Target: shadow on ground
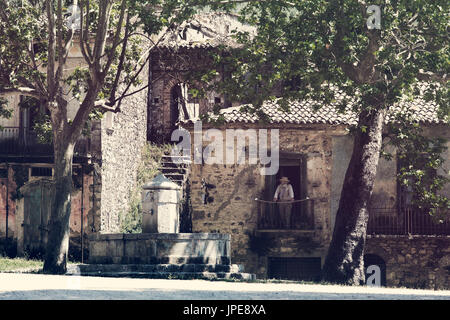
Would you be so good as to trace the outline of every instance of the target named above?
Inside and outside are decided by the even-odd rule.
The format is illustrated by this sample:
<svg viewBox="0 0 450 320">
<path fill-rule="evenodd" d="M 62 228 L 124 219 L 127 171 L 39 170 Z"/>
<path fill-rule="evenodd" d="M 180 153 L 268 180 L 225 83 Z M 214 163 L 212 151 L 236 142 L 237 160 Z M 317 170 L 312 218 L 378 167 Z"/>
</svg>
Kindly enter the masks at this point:
<svg viewBox="0 0 450 320">
<path fill-rule="evenodd" d="M 350 293 L 305 292 L 298 292 L 288 291 L 278 292 L 232 291 L 178 290 L 146 289 L 124 290 L 83 290 L 71 289 L 67 290 L 57 289 L 50 289 L 46 290 L 12 291 L 4 292 L 0 292 L 0 300 L 356 300 L 450 300 L 450 296 L 436 294 L 432 295 L 390 294 Z"/>
</svg>

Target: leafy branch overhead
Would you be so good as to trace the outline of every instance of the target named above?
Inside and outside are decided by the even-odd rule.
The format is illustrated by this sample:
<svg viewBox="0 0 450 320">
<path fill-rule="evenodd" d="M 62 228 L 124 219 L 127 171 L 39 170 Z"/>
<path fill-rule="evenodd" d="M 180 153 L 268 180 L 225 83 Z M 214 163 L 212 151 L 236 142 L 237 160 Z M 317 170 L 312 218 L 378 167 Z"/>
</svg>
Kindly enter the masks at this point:
<svg viewBox="0 0 450 320">
<path fill-rule="evenodd" d="M 388 127 L 393 138 L 389 141 L 397 147 L 403 166 L 399 175 L 399 182 L 411 181 L 411 176 L 415 176 L 413 189 L 417 203 L 433 211 L 449 207 L 449 199 L 438 194 L 448 181 L 441 175 L 443 162 L 442 153 L 445 140 L 426 138 L 417 123 L 408 118 L 398 106 L 407 101 L 413 104 L 418 100 L 429 102 L 437 106 L 437 114 L 442 123 L 450 123 L 450 90 L 448 80 L 450 68 L 449 28 L 450 8 L 448 1 L 372 1 L 368 3 L 360 1 L 250 1 L 237 8 L 240 21 L 255 28 L 255 32 L 234 30 L 234 38 L 241 44 L 235 49 L 224 48 L 212 54 L 216 70 L 224 69 L 228 76 L 222 81 L 213 83 L 214 88 L 225 93 L 233 100 L 251 103 L 253 107 L 246 107 L 249 113 L 257 114 L 262 112 L 261 105 L 268 100 L 277 101 L 280 110 L 289 111 L 291 101 L 311 99 L 318 110 L 325 105 L 335 105 L 339 112 L 344 112 L 350 108 L 360 116 L 356 130 L 368 135 L 371 126 L 360 117 L 376 110 L 389 110 L 390 117 L 400 110 L 394 125 Z M 369 5 L 378 5 L 381 11 L 380 29 L 372 29 L 367 26 Z M 208 71 L 202 74 L 208 80 L 212 80 L 216 75 Z M 258 119 L 264 119 L 264 115 L 258 115 Z"/>
<path fill-rule="evenodd" d="M 125 1 L 113 0 L 91 1 L 84 0 L 74 1 L 14 1 L 0 0 L 0 96 L 16 93 L 34 97 L 44 103 L 56 98 L 65 105 L 69 96 L 78 99 L 82 107 L 78 119 L 73 119 L 76 124 L 86 120 L 87 114 L 94 108 L 117 112 L 124 97 L 133 93 L 133 88 L 141 84 L 142 72 L 149 58 L 148 53 L 158 40 L 154 37 L 165 28 L 176 25 L 194 12 L 189 4 L 197 1 Z M 72 49 L 78 47 L 85 61 L 75 68 L 66 67 L 66 63 Z M 74 13 L 69 10 L 74 6 L 78 9 L 79 19 L 77 23 L 69 24 Z M 88 96 L 90 106 L 82 106 Z"/>
<path fill-rule="evenodd" d="M 448 148 L 446 147 L 447 140 L 430 134 L 426 134 L 418 122 L 411 119 L 410 115 L 398 114 L 395 121 L 390 123 L 388 133 L 385 139 L 387 144 L 395 147 L 399 166 L 397 177 L 401 187 L 410 199 L 411 204 L 425 210 L 429 214 L 440 220 L 446 219 L 445 215 L 447 214 L 450 207 L 450 199 L 441 192 L 450 181 L 448 177 L 449 168 L 447 166 L 445 156 Z M 392 159 L 392 155 L 383 151 L 382 155 L 388 159 Z"/>
<path fill-rule="evenodd" d="M 406 95 L 418 96 L 418 82 L 424 81 L 441 83 L 439 87 L 430 87 L 426 96 L 440 105 L 442 115 L 449 115 L 449 96 L 448 77 L 450 66 L 448 42 L 449 5 L 447 1 L 374 1 L 370 3 L 381 7 L 381 29 L 368 29 L 366 25 L 368 4 L 360 1 L 273 1 L 247 2 L 239 12 L 241 21 L 257 28 L 255 33 L 236 31 L 234 36 L 242 45 L 230 54 L 217 54 L 214 59 L 220 64 L 227 65 L 230 76 L 226 83 L 221 83 L 220 87 L 239 101 L 250 101 L 259 104 L 276 94 L 286 100 L 311 98 L 319 104 L 328 104 L 335 101 L 337 92 L 343 92 L 355 99 L 359 110 L 377 107 L 388 108 Z"/>
</svg>

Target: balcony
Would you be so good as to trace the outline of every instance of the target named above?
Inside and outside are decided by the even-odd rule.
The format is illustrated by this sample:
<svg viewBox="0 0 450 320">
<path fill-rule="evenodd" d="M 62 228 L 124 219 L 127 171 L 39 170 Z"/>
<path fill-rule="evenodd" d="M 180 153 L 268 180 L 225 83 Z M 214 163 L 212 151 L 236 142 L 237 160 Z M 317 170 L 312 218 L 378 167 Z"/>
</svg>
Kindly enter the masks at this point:
<svg viewBox="0 0 450 320">
<path fill-rule="evenodd" d="M 53 157 L 53 145 L 40 143 L 35 132 L 28 128 L 12 127 L 3 127 L 0 131 L 0 157 Z M 86 155 L 89 149 L 89 138 L 85 137 L 80 137 L 75 148 L 75 154 L 82 155 Z"/>
<path fill-rule="evenodd" d="M 370 210 L 367 234 L 370 235 L 432 235 L 450 235 L 450 221 L 447 217 L 447 220 L 440 222 L 433 217 L 421 211 L 410 208 L 405 209 L 398 212 L 395 208 L 373 208 Z"/>
<path fill-rule="evenodd" d="M 271 201 L 257 200 L 258 206 L 258 231 L 280 231 L 284 230 L 309 231 L 314 231 L 314 199 L 306 199 L 304 200 L 296 200 L 292 202 L 291 217 L 290 226 L 288 227 L 284 226 L 280 214 L 280 209 L 283 204 Z"/>
</svg>

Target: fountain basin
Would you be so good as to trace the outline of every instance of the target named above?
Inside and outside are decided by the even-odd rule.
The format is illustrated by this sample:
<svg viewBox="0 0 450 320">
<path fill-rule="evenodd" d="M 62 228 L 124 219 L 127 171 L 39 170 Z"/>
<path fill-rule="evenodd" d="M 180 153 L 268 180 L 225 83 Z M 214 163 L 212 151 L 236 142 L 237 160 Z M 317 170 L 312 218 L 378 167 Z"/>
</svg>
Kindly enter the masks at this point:
<svg viewBox="0 0 450 320">
<path fill-rule="evenodd" d="M 219 264 L 226 265 L 230 264 L 231 259 L 230 254 L 230 234 L 206 233 L 143 233 L 141 234 L 94 234 L 89 236 L 89 264 Z"/>
</svg>

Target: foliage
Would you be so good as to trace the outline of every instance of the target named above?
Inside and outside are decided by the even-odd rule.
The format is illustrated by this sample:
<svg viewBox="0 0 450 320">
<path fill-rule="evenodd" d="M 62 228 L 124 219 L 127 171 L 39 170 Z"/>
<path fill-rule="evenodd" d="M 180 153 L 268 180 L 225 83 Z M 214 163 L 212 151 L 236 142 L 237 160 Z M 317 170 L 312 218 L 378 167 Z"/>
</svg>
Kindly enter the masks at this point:
<svg viewBox="0 0 450 320">
<path fill-rule="evenodd" d="M 34 124 L 32 128 L 33 132 L 36 133 L 37 139 L 39 143 L 44 144 L 51 144 L 53 138 L 52 133 L 52 127 L 49 115 L 43 113 L 39 113 L 35 120 Z"/>
<path fill-rule="evenodd" d="M 381 7 L 381 30 L 367 28 L 367 5 L 357 0 L 323 1 L 309 0 L 295 1 L 249 1 L 238 11 L 241 22 L 255 27 L 256 33 L 234 31 L 234 37 L 241 44 L 239 48 L 232 50 L 224 48 L 212 53 L 212 59 L 215 63 L 213 70 L 204 71 L 202 80 L 211 81 L 217 76 L 215 71 L 222 69 L 229 76 L 222 81 L 214 84 L 215 89 L 225 93 L 234 100 L 252 103 L 246 111 L 258 114 L 262 120 L 266 118 L 259 107 L 266 100 L 276 100 L 282 110 L 288 110 L 290 99 L 312 99 L 318 109 L 324 104 L 334 104 L 337 110 L 343 112 L 351 107 L 358 115 L 364 111 L 388 109 L 403 99 L 413 102 L 416 98 L 434 102 L 439 106 L 438 115 L 446 124 L 450 123 L 450 88 L 448 82 L 450 67 L 450 49 L 448 40 L 450 5 L 447 1 L 408 0 L 386 1 L 374 1 L 370 3 Z M 449 206 L 448 199 L 438 194 L 448 180 L 436 173 L 442 164 L 443 140 L 424 137 L 419 126 L 403 114 L 403 121 L 398 118 L 391 130 L 394 137 L 390 140 L 399 148 L 399 157 L 404 160 L 398 179 L 405 185 L 412 184 L 418 205 L 429 208 L 431 213 Z M 370 130 L 361 118 L 356 129 L 365 133 Z"/>
<path fill-rule="evenodd" d="M 279 103 L 281 108 L 287 109 L 289 99 L 313 99 L 319 108 L 322 103 L 339 103 L 338 107 L 346 108 L 350 102 L 349 98 L 339 99 L 337 94 L 344 93 L 353 98 L 352 106 L 357 111 L 381 106 L 387 108 L 405 95 L 418 96 L 417 84 L 420 79 L 433 80 L 450 71 L 448 36 L 449 5 L 447 1 L 374 1 L 370 4 L 382 6 L 382 30 L 368 30 L 366 26 L 367 17 L 365 4 L 355 0 L 327 1 L 249 1 L 239 12 L 241 21 L 256 28 L 256 35 L 236 30 L 235 37 L 242 45 L 231 53 L 217 52 L 213 55 L 217 71 L 223 64 L 230 76 L 227 81 L 219 83 L 217 87 L 237 101 L 250 102 L 258 107 L 263 101 L 281 97 Z M 438 102 L 443 116 L 449 114 L 449 88 L 447 84 L 440 87 L 431 87 L 425 96 Z M 437 76 L 425 78 L 426 72 Z"/>
<path fill-rule="evenodd" d="M 14 92 L 35 97 L 47 104 L 56 99 L 59 106 L 58 110 L 50 110 L 50 113 L 64 113 L 65 105 L 72 96 L 79 101 L 83 110 L 78 112 L 82 121 L 75 119 L 64 119 L 69 126 L 81 127 L 88 118 L 99 118 L 108 108 L 120 110 L 120 104 L 124 96 L 133 93 L 131 88 L 142 84 L 141 75 L 144 65 L 148 60 L 148 53 L 155 40 L 154 36 L 166 28 L 174 28 L 189 17 L 197 10 L 196 5 L 205 1 L 154 0 L 148 1 L 132 0 L 77 1 L 82 17 L 78 29 L 71 29 L 70 23 L 73 13 L 68 11 L 71 0 L 33 0 L 16 1 L 0 0 L 0 96 Z M 66 63 L 69 48 L 78 45 L 84 58 L 84 63 L 68 72 L 62 72 L 57 64 Z M 6 111 L 0 102 L 0 115 L 7 115 Z M 86 106 L 82 105 L 88 98 L 90 99 Z M 101 103 L 95 104 L 92 96 Z M 52 23 L 55 29 L 52 36 Z"/>
<path fill-rule="evenodd" d="M 121 215 L 121 223 L 120 231 L 123 233 L 138 233 L 142 232 L 142 209 L 141 204 L 142 200 L 141 196 L 142 186 L 150 181 L 158 174 L 162 156 L 169 153 L 171 149 L 171 145 L 159 145 L 148 143 L 143 147 L 141 155 L 141 162 L 138 169 L 134 189 L 130 192 L 129 211 Z"/>
<path fill-rule="evenodd" d="M 13 112 L 12 110 L 7 108 L 7 100 L 1 97 L 0 98 L 0 118 L 7 118 L 5 119 L 11 118 Z M 2 129 L 1 125 L 0 127 L 0 131 Z"/>
<path fill-rule="evenodd" d="M 448 141 L 440 137 L 428 137 L 419 123 L 412 121 L 407 114 L 398 114 L 395 121 L 389 123 L 389 134 L 386 139 L 388 144 L 395 147 L 399 164 L 399 172 L 397 176 L 399 182 L 404 189 L 410 190 L 413 204 L 420 208 L 427 210 L 429 214 L 441 219 L 447 214 L 450 208 L 450 199 L 440 192 L 450 180 L 444 175 L 440 174 L 445 161 L 443 155 L 447 149 L 446 144 Z M 388 158 L 393 158 L 390 154 L 383 155 Z"/>
</svg>

